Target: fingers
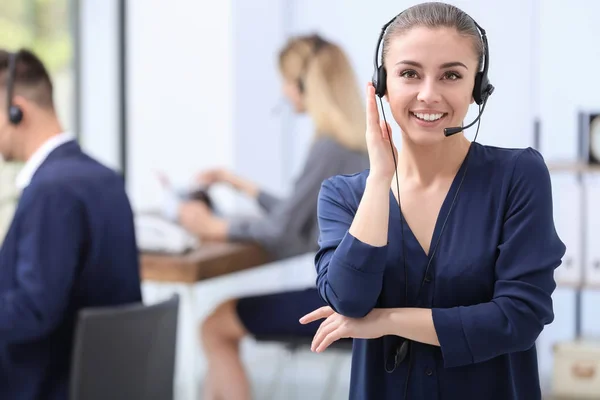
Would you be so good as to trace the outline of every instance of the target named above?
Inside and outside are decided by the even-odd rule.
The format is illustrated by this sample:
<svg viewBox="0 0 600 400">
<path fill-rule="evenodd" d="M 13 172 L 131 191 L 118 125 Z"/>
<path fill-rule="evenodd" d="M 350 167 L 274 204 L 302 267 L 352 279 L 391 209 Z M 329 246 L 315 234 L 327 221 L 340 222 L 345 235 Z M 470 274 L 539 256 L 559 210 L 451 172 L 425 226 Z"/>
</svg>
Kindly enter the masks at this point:
<svg viewBox="0 0 600 400">
<path fill-rule="evenodd" d="M 191 210 L 190 206 L 186 201 L 179 206 L 178 213 L 178 220 L 180 224 L 186 228 L 190 227 L 190 221 L 192 218 Z"/>
<path fill-rule="evenodd" d="M 332 326 L 337 325 L 339 322 L 335 315 L 331 315 L 320 324 L 318 329 L 314 336 L 314 338 L 320 337 L 323 336 L 323 332 L 329 332 L 332 328 Z M 314 343 L 315 339 L 313 339 Z"/>
<path fill-rule="evenodd" d="M 199 176 L 203 179 L 199 183 L 206 186 L 210 186 L 215 184 L 224 182 L 225 183 L 234 184 L 235 177 L 232 173 L 227 170 L 223 168 L 216 168 L 218 169 L 209 170 Z"/>
<path fill-rule="evenodd" d="M 198 175 L 197 174 L 196 181 L 197 183 L 202 185 L 206 185 L 208 184 L 210 180 L 208 175 L 206 173 L 202 173 Z"/>
<path fill-rule="evenodd" d="M 366 114 L 367 122 L 367 129 L 375 133 L 379 128 L 379 115 L 376 102 L 375 96 L 375 89 L 373 86 L 372 82 L 369 82 L 367 86 Z"/>
<path fill-rule="evenodd" d="M 182 213 L 188 213 L 191 208 L 191 202 L 189 201 L 182 201 L 179 206 L 179 212 Z"/>
<path fill-rule="evenodd" d="M 321 319 L 326 318 L 333 314 L 333 310 L 328 306 L 324 306 L 300 318 L 299 322 L 302 324 L 307 324 L 314 321 Z"/>
<path fill-rule="evenodd" d="M 325 339 L 325 338 L 338 329 L 340 325 L 339 321 L 334 321 L 330 323 L 326 324 L 326 320 L 319 328 L 312 341 L 311 346 L 311 351 L 316 351 L 320 348 L 322 343 Z"/>
<path fill-rule="evenodd" d="M 392 137 L 391 127 L 390 124 L 382 120 L 379 124 L 382 136 L 383 139 L 388 140 L 393 142 Z"/>
<path fill-rule="evenodd" d="M 319 353 L 323 351 L 328 347 L 334 342 L 344 337 L 341 330 L 337 329 L 327 335 L 319 345 L 316 349 L 316 352 Z"/>
</svg>

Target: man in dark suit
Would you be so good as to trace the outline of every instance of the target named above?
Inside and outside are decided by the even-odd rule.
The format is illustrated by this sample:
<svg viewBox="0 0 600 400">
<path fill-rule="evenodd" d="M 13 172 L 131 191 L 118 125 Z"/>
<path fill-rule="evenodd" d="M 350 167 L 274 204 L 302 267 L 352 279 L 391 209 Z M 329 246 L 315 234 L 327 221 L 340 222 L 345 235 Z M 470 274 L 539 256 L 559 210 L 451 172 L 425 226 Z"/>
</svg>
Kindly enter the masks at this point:
<svg viewBox="0 0 600 400">
<path fill-rule="evenodd" d="M 132 212 L 122 178 L 84 153 L 71 135 L 62 130 L 53 106 L 52 84 L 46 69 L 37 57 L 26 49 L 15 53 L 0 51 L 0 153 L 5 159 L 25 162 L 16 182 L 22 192 L 16 211 L 0 251 L 0 399 L 38 400 L 67 398 L 72 344 L 77 312 L 84 307 L 109 306 L 141 301 L 141 293 L 137 251 Z"/>
</svg>

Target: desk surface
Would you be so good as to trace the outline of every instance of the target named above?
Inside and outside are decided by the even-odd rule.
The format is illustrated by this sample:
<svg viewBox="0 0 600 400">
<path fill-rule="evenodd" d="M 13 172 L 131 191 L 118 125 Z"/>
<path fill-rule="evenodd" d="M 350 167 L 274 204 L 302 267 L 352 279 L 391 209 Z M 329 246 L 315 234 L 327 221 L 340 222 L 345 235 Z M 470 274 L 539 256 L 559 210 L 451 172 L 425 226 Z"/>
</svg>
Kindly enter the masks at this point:
<svg viewBox="0 0 600 400">
<path fill-rule="evenodd" d="M 269 259 L 266 252 L 258 245 L 243 243 L 204 242 L 198 249 L 183 255 L 175 255 L 144 253 L 140 254 L 141 278 L 145 280 L 192 283 L 256 267 L 268 263 Z"/>
</svg>

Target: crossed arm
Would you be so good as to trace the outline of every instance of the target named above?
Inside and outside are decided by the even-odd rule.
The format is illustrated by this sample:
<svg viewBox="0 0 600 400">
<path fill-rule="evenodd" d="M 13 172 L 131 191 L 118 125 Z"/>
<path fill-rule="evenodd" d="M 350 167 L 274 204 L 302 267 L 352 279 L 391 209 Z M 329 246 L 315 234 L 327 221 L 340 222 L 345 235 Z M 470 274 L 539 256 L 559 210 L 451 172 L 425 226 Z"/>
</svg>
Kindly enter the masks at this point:
<svg viewBox="0 0 600 400">
<path fill-rule="evenodd" d="M 317 283 L 320 294 L 329 306 L 307 315 L 300 321 L 304 323 L 326 317 L 315 337 L 314 350 L 323 350 L 332 342 L 343 337 L 372 338 L 393 334 L 417 341 L 440 346 L 446 367 L 457 366 L 480 362 L 505 354 L 530 349 L 544 326 L 554 319 L 551 294 L 555 288 L 554 271 L 560 264 L 566 248 L 555 231 L 553 219 L 552 197 L 549 173 L 541 157 L 535 150 L 528 149 L 523 152 L 516 163 L 509 190 L 502 234 L 499 242 L 495 270 L 496 279 L 493 298 L 489 302 L 459 307 L 424 309 L 374 309 L 381 290 L 388 245 L 378 246 L 366 243 L 353 235 L 349 229 L 354 219 L 354 214 L 346 202 L 349 195 L 339 188 L 333 179 L 323 183 L 319 200 L 320 248 L 315 260 L 318 274 Z"/>
</svg>

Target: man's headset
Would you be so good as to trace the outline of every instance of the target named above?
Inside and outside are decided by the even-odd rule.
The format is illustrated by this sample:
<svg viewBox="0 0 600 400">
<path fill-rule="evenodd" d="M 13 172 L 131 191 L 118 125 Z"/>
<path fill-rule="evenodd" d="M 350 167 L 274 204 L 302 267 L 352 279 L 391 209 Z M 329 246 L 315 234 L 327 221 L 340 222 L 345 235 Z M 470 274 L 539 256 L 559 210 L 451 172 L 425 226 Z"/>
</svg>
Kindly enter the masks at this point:
<svg viewBox="0 0 600 400">
<path fill-rule="evenodd" d="M 313 44 L 310 54 L 304 60 L 300 75 L 297 80 L 298 89 L 301 94 L 304 94 L 305 90 L 305 86 L 304 81 L 305 77 L 311 62 L 317 55 L 321 49 L 327 46 L 330 43 L 324 39 L 320 35 L 316 34 L 311 37 Z"/>
<path fill-rule="evenodd" d="M 490 83 L 488 78 L 489 56 L 488 44 L 485 30 L 473 19 L 471 18 L 480 33 L 484 48 L 484 65 L 482 71 L 478 71 L 475 77 L 475 82 L 473 90 L 473 96 L 475 103 L 481 106 L 477 118 L 471 123 L 464 127 L 451 127 L 443 129 L 446 137 L 456 134 L 474 125 L 480 118 L 484 110 L 488 99 L 494 90 L 494 86 Z M 374 59 L 374 71 L 372 80 L 375 92 L 381 99 L 386 94 L 387 88 L 386 84 L 387 78 L 387 72 L 382 61 L 379 66 L 379 52 L 381 44 L 387 29 L 402 13 L 400 13 L 383 26 L 376 47 Z"/>
<path fill-rule="evenodd" d="M 17 65 L 18 53 L 14 53 L 10 52 L 8 55 L 8 66 L 7 89 L 7 105 L 8 117 L 11 124 L 17 125 L 22 121 L 23 117 L 23 113 L 20 107 L 13 104 L 14 91 L 16 78 L 16 69 Z"/>
</svg>

